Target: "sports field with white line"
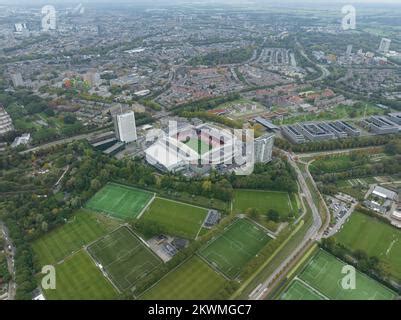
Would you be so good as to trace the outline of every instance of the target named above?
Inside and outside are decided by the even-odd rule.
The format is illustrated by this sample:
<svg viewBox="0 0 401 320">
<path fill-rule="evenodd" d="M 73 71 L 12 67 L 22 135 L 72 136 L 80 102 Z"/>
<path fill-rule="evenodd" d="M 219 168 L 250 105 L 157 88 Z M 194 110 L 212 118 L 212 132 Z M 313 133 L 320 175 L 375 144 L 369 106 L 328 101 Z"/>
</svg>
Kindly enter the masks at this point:
<svg viewBox="0 0 401 320">
<path fill-rule="evenodd" d="M 301 300 L 311 298 L 311 292 L 331 300 L 392 300 L 396 298 L 396 293 L 370 277 L 357 270 L 355 276 L 355 289 L 351 289 L 343 288 L 342 282 L 344 278 L 348 273 L 343 273 L 343 269 L 346 264 L 334 256 L 323 250 L 319 250 L 316 255 L 312 258 L 300 273 L 293 281 L 297 281 L 301 283 L 303 288 L 299 286 L 294 290 L 292 282 L 288 289 L 281 295 L 281 299 L 289 299 L 291 298 Z"/>
<path fill-rule="evenodd" d="M 121 291 L 133 287 L 137 280 L 143 277 L 156 269 L 163 262 L 152 252 L 126 227 L 121 227 L 88 247 L 88 251 L 97 263 L 101 265 L 106 274 Z"/>
<path fill-rule="evenodd" d="M 237 219 L 234 223 L 227 227 L 223 234 L 209 242 L 204 248 L 200 250 L 200 256 L 207 260 L 210 264 L 229 278 L 233 279 L 240 273 L 242 269 L 271 239 L 263 228 L 246 219 Z"/>
<path fill-rule="evenodd" d="M 86 207 L 99 212 L 122 219 L 137 217 L 146 207 L 150 201 L 154 198 L 154 194 L 150 192 L 143 190 L 113 183 L 109 183 L 100 190 L 87 202 Z"/>
</svg>

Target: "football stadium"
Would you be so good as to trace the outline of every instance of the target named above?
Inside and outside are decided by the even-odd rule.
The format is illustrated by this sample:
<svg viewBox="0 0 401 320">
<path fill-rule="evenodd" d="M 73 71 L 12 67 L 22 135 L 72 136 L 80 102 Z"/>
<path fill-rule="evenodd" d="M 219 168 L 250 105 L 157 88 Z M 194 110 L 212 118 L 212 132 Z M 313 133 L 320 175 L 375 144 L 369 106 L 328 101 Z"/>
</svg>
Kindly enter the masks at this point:
<svg viewBox="0 0 401 320">
<path fill-rule="evenodd" d="M 169 133 L 164 133 L 159 137 L 155 143 L 145 150 L 146 158 L 148 163 L 163 171 L 170 171 L 175 172 L 194 167 L 204 167 L 208 168 L 218 164 L 233 164 L 233 156 L 237 155 L 236 162 L 238 165 L 238 156 L 241 152 L 242 148 L 242 143 L 238 138 L 227 129 L 223 129 L 211 124 L 203 124 L 198 126 L 188 126 L 182 129 L 169 129 Z"/>
</svg>

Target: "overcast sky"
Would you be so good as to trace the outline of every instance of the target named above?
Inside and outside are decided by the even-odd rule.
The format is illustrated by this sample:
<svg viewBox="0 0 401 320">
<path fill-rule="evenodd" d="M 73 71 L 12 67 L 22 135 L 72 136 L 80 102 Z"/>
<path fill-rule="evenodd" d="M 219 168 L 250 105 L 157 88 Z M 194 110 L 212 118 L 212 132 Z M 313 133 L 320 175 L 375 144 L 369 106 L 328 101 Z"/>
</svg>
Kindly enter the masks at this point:
<svg viewBox="0 0 401 320">
<path fill-rule="evenodd" d="M 263 3 L 268 3 L 270 4 L 287 2 L 291 3 L 298 3 L 302 4 L 303 2 L 310 3 L 312 2 L 311 0 L 269 0 L 154 0 L 150 1 L 142 0 L 20 0 L 16 3 L 21 3 L 21 2 L 34 4 L 35 3 L 41 3 L 45 2 L 50 4 L 53 3 L 74 3 L 72 2 L 81 3 L 146 3 L 150 3 L 154 2 L 163 3 L 189 3 L 193 2 L 198 3 L 204 2 L 211 3 L 221 3 L 219 2 L 230 3 L 252 2 Z M 339 3 L 397 3 L 401 4 L 401 0 L 312 0 L 313 2 L 334 3 L 332 4 Z M 0 0 L 0 3 L 15 4 L 17 0 Z"/>
<path fill-rule="evenodd" d="M 38 4 L 57 4 L 80 3 L 84 4 L 89 3 L 93 4 L 100 3 L 129 3 L 133 4 L 137 3 L 144 4 L 150 4 L 154 5 L 159 4 L 191 3 L 231 3 L 235 4 L 242 3 L 256 3 L 279 4 L 281 5 L 286 3 L 293 4 L 314 4 L 318 3 L 343 4 L 364 4 L 381 4 L 385 3 L 390 4 L 401 4 L 401 0 L 312 0 L 242 0 L 17 0 L 0 0 L 0 4 L 29 4 L 33 5 Z"/>
</svg>

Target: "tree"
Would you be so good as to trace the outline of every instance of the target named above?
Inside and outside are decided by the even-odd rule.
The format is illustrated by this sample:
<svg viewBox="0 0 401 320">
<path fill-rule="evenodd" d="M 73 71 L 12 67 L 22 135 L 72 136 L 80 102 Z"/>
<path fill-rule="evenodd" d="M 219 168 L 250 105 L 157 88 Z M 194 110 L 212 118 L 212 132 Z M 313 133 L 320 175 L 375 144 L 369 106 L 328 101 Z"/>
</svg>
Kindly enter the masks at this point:
<svg viewBox="0 0 401 320">
<path fill-rule="evenodd" d="M 277 223 L 278 222 L 280 221 L 280 215 L 276 210 L 272 209 L 270 209 L 267 214 L 268 221 L 269 220 Z"/>
</svg>

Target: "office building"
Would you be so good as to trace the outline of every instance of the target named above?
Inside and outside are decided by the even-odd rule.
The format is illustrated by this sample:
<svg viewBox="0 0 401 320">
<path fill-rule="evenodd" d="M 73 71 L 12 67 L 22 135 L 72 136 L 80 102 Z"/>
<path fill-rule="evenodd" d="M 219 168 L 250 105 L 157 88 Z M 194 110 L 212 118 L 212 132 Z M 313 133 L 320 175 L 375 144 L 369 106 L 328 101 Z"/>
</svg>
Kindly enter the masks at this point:
<svg viewBox="0 0 401 320">
<path fill-rule="evenodd" d="M 266 163 L 271 161 L 272 159 L 272 153 L 274 142 L 274 135 L 272 134 L 266 134 L 254 140 L 254 159 L 255 163 Z"/>
<path fill-rule="evenodd" d="M 391 40 L 386 38 L 382 38 L 379 48 L 379 52 L 384 53 L 388 53 L 390 48 Z"/>
<path fill-rule="evenodd" d="M 135 115 L 133 111 L 126 113 L 122 114 L 118 114 L 114 116 L 114 123 L 116 136 L 118 140 L 122 142 L 129 143 L 137 140 L 137 136 L 135 120 Z"/>
</svg>

